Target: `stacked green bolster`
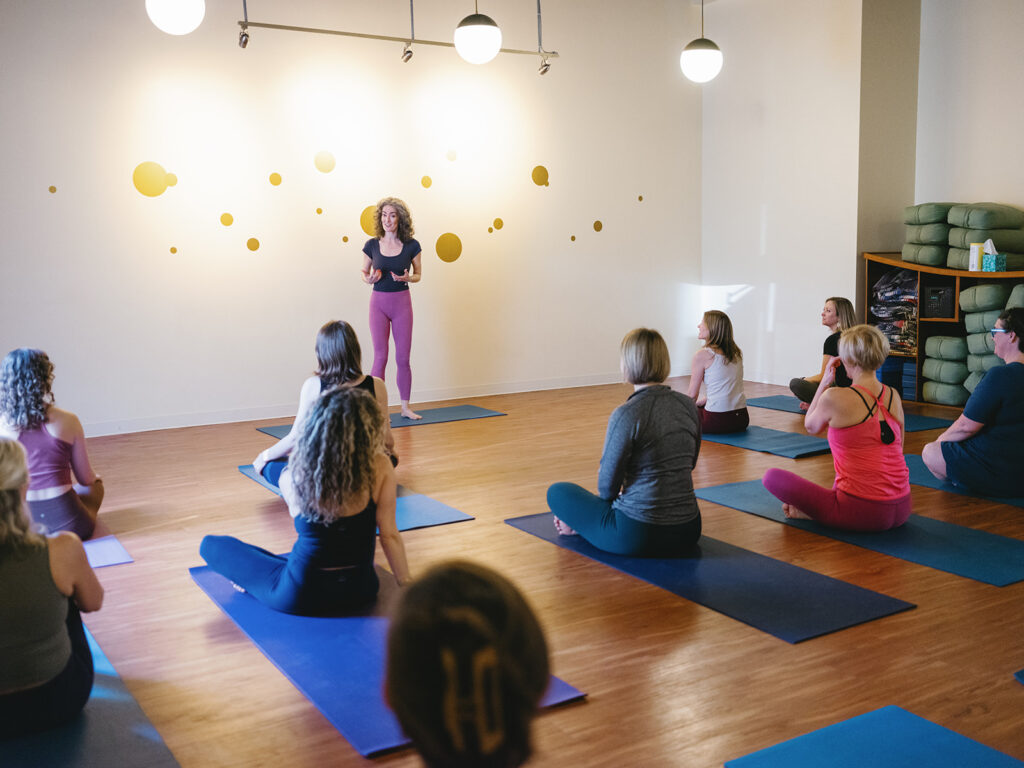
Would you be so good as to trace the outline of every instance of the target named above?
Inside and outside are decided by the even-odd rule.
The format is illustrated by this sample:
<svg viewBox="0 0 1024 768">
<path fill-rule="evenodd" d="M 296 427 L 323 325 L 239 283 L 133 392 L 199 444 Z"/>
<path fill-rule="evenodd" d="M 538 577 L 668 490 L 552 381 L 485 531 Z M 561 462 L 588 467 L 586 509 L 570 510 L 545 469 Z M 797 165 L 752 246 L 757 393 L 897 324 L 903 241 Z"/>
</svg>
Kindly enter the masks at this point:
<svg viewBox="0 0 1024 768">
<path fill-rule="evenodd" d="M 948 242 L 950 226 L 947 222 L 948 213 L 954 203 L 924 203 L 918 205 L 906 207 L 904 211 L 905 233 L 905 243 L 902 249 L 902 257 L 904 261 L 932 266 L 944 266 L 948 257 Z"/>
<path fill-rule="evenodd" d="M 1003 365 L 1004 361 L 994 354 L 994 341 L 990 332 L 995 326 L 1001 312 L 1005 309 L 1024 307 L 1024 283 L 1019 283 L 1011 289 L 1004 285 L 983 284 L 967 289 L 961 293 L 961 307 L 965 309 L 964 321 L 968 335 L 964 341 L 967 349 L 966 364 L 969 374 L 962 384 L 965 389 L 972 393 L 987 371 L 995 367 Z"/>
<path fill-rule="evenodd" d="M 925 380 L 922 388 L 923 398 L 927 401 L 950 405 L 961 405 L 965 403 L 969 394 L 963 385 L 970 373 L 967 366 L 968 351 L 966 339 L 962 337 L 934 336 L 927 339 L 925 345 L 926 356 L 922 368 L 922 375 Z"/>
<path fill-rule="evenodd" d="M 947 217 L 947 222 L 950 227 L 948 241 L 949 247 L 945 264 L 950 269 L 965 270 L 969 269 L 969 248 L 972 243 L 983 243 L 991 238 L 999 254 L 1006 255 L 1006 271 L 1024 270 L 1024 211 L 1010 206 L 992 203 L 967 204 L 951 205 Z"/>
</svg>

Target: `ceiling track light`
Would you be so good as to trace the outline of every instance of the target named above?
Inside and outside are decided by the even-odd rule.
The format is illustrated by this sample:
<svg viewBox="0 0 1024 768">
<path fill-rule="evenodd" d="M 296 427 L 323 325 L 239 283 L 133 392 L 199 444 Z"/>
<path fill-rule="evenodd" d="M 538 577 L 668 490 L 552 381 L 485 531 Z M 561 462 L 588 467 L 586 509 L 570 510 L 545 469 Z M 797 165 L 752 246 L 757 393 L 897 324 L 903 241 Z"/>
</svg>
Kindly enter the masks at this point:
<svg viewBox="0 0 1024 768">
<path fill-rule="evenodd" d="M 696 83 L 705 83 L 715 78 L 721 70 L 723 62 L 722 52 L 714 42 L 704 37 L 704 0 L 701 0 L 701 37 L 690 42 L 683 50 L 680 56 L 680 67 L 685 77 Z"/>
<path fill-rule="evenodd" d="M 247 46 L 249 41 L 248 27 L 247 4 L 246 0 L 243 0 L 243 16 L 244 22 L 240 25 L 241 27 L 238 44 L 240 48 L 244 50 Z"/>
<path fill-rule="evenodd" d="M 462 59 L 472 64 L 483 64 L 493 60 L 501 49 L 502 37 L 500 29 L 492 18 L 479 12 L 476 0 L 474 3 L 475 9 L 474 13 L 462 19 L 454 31 L 454 46 Z"/>
<path fill-rule="evenodd" d="M 538 69 L 538 74 L 542 76 L 546 74 L 550 69 L 550 64 L 549 57 L 558 55 L 556 53 L 544 51 L 542 41 L 542 25 L 541 0 L 537 0 L 537 19 L 538 41 L 537 53 L 541 56 L 541 64 Z"/>
</svg>

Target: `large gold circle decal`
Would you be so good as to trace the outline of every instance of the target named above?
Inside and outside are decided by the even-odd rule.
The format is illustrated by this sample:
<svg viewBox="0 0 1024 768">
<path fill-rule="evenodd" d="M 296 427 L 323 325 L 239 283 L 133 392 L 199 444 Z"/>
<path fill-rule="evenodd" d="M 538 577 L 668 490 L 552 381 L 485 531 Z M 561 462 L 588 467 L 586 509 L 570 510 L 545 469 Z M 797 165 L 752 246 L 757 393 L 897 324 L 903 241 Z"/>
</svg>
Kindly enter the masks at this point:
<svg viewBox="0 0 1024 768">
<path fill-rule="evenodd" d="M 136 166 L 133 173 L 133 184 L 140 193 L 146 196 L 153 197 L 159 196 L 170 186 L 174 186 L 177 182 L 176 176 L 167 172 L 159 163 L 147 161 Z"/>
<path fill-rule="evenodd" d="M 442 261 L 450 263 L 458 259 L 462 251 L 462 244 L 460 238 L 453 233 L 444 233 L 436 240 L 436 251 L 438 256 Z"/>
<path fill-rule="evenodd" d="M 376 205 L 372 205 L 366 207 L 362 212 L 360 216 L 360 225 L 362 229 L 369 237 L 376 237 Z"/>
</svg>

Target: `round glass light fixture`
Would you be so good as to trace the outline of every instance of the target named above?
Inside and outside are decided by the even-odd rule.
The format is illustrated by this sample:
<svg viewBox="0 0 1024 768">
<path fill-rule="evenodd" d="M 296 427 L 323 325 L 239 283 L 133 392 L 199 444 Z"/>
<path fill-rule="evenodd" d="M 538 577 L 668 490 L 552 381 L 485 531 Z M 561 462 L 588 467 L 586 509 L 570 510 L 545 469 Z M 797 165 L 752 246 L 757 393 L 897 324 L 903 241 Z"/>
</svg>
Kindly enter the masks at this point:
<svg viewBox="0 0 1024 768">
<path fill-rule="evenodd" d="M 696 83 L 705 83 L 715 78 L 721 70 L 723 63 L 723 54 L 716 44 L 707 38 L 701 37 L 690 42 L 683 50 L 680 56 L 680 67 L 685 77 Z"/>
<path fill-rule="evenodd" d="M 205 15 L 205 0 L 146 0 L 145 5 L 148 16 L 154 25 L 165 33 L 175 35 L 183 35 L 191 33 L 201 24 Z"/>
<path fill-rule="evenodd" d="M 502 34 L 494 20 L 484 14 L 474 13 L 464 18 L 459 24 L 454 33 L 454 45 L 461 58 L 470 63 L 477 64 L 483 64 L 493 60 L 500 50 L 502 42 Z"/>
</svg>

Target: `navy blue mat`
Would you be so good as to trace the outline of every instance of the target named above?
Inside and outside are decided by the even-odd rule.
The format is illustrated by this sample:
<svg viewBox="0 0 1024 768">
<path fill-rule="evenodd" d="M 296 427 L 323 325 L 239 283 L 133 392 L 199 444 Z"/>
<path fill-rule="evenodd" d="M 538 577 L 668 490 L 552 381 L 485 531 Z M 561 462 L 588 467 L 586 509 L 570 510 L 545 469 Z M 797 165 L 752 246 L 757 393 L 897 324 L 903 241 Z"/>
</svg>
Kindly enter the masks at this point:
<svg viewBox="0 0 1024 768">
<path fill-rule="evenodd" d="M 81 716 L 62 728 L 5 741 L 0 746 L 0 764 L 5 768 L 47 768 L 51 766 L 65 768 L 111 768 L 115 766 L 145 766 L 149 768 L 171 768 L 179 765 L 158 733 L 124 685 L 111 664 L 90 633 L 85 631 L 93 656 L 95 675 L 92 694 Z"/>
<path fill-rule="evenodd" d="M 812 520 L 787 519 L 782 511 L 781 502 L 766 489 L 759 479 L 696 489 L 696 497 L 874 551 L 985 583 L 1001 587 L 1024 580 L 1024 541 L 917 515 L 911 515 L 907 522 L 899 528 L 882 532 L 855 532 L 826 527 Z"/>
<path fill-rule="evenodd" d="M 610 566 L 791 643 L 796 643 L 916 607 L 911 604 L 707 537 L 700 538 L 699 551 L 685 558 L 639 558 L 611 554 L 595 548 L 579 536 L 561 536 L 555 531 L 551 512 L 505 520 L 507 524 L 545 540 Z"/>
<path fill-rule="evenodd" d="M 340 618 L 311 618 L 276 612 L 246 594 L 238 593 L 227 580 L 204 565 L 189 570 L 198 585 L 235 623 L 273 664 L 294 684 L 361 755 L 369 756 L 408 745 L 409 741 L 383 700 L 383 687 L 388 619 L 380 616 L 360 616 Z M 583 698 L 586 694 L 553 676 L 541 706 L 551 706 Z"/>
<path fill-rule="evenodd" d="M 390 413 L 390 423 L 392 429 L 403 427 L 441 423 L 453 421 L 474 419 L 507 415 L 503 413 L 472 405 L 458 405 L 415 411 L 424 418 L 420 420 L 405 419 L 400 413 Z M 279 439 L 288 434 L 291 428 L 291 423 L 259 428 L 259 431 Z"/>
<path fill-rule="evenodd" d="M 404 531 L 475 519 L 474 517 L 427 496 L 410 492 L 400 485 L 396 507 L 396 520 L 399 531 Z M 279 496 L 281 495 L 278 487 L 271 484 L 263 476 L 256 473 L 252 464 L 237 467 L 241 473 Z"/>
<path fill-rule="evenodd" d="M 803 415 L 805 411 L 800 409 L 800 401 L 795 397 L 784 395 L 774 395 L 764 397 L 748 398 L 746 402 L 750 406 L 789 412 Z M 905 432 L 925 431 L 932 429 L 945 428 L 951 425 L 952 420 L 927 416 L 905 412 Z"/>
<path fill-rule="evenodd" d="M 973 498 L 977 498 L 1020 507 L 1024 507 L 1024 497 L 1002 497 L 986 496 L 972 492 L 948 482 L 937 479 L 926 467 L 921 456 L 914 454 L 906 454 L 905 460 L 910 471 L 910 482 L 915 485 L 923 486 Z"/>
<path fill-rule="evenodd" d="M 790 458 L 799 458 L 829 453 L 830 449 L 826 439 L 800 433 L 791 433 L 759 426 L 751 425 L 743 432 L 727 434 L 703 434 L 703 441 L 730 445 L 746 449 L 769 453 Z"/>
<path fill-rule="evenodd" d="M 726 768 L 879 768 L 1021 768 L 1024 764 L 1016 759 L 896 706 L 886 707 L 840 722 L 725 763 Z"/>
</svg>

